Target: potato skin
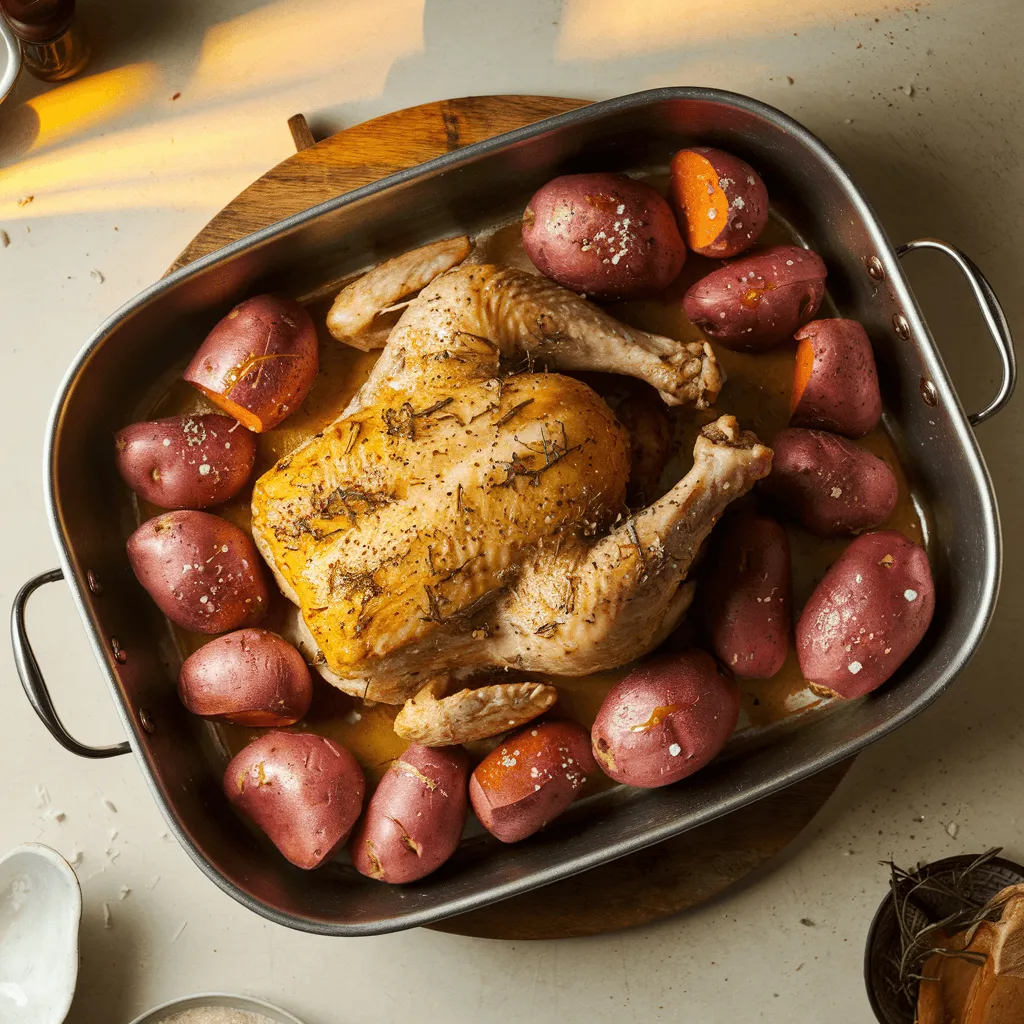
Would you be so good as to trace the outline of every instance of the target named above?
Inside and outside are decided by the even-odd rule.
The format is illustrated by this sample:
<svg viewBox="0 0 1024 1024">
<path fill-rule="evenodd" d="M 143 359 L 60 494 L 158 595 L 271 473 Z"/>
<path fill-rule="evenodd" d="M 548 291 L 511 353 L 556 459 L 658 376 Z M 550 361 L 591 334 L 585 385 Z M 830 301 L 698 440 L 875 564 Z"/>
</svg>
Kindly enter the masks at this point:
<svg viewBox="0 0 1024 1024">
<path fill-rule="evenodd" d="M 739 678 L 769 679 L 783 667 L 789 648 L 792 613 L 790 546 L 785 530 L 775 519 L 745 511 L 733 517 L 717 530 L 712 560 L 705 577 L 701 605 L 707 631 L 716 657 Z"/>
<path fill-rule="evenodd" d="M 838 435 L 824 431 L 789 428 L 778 434 L 773 442 L 774 456 L 771 474 L 757 485 L 782 506 L 794 520 L 820 537 L 836 537 L 879 526 L 890 515 L 898 499 L 898 483 L 892 469 L 883 460 Z"/>
<path fill-rule="evenodd" d="M 312 697 L 312 679 L 309 669 L 298 650 L 277 634 L 266 630 L 251 628 L 236 631 L 213 640 L 197 650 L 184 661 L 179 674 L 179 696 L 189 712 L 203 717 L 217 718 L 252 727 L 281 727 L 291 725 L 303 718 L 309 708 Z"/>
<path fill-rule="evenodd" d="M 592 729 L 593 754 L 604 772 L 619 783 L 642 788 L 654 788 L 674 783 L 698 771 L 722 750 L 737 724 L 740 704 L 739 689 L 706 652 L 694 649 L 683 654 L 658 657 L 638 667 L 612 688 L 599 710 Z"/>
<path fill-rule="evenodd" d="M 746 350 L 764 350 L 790 338 L 797 329 L 812 318 L 820 306 L 825 290 L 826 266 L 816 253 L 798 246 L 781 245 L 751 252 L 700 279 L 689 288 L 683 297 L 683 308 L 690 321 L 709 337 L 731 348 Z"/>
<path fill-rule="evenodd" d="M 219 633 L 257 623 L 268 610 L 269 594 L 260 559 L 250 538 L 234 525 L 214 515 L 198 511 L 174 511 L 157 516 L 143 523 L 128 539 L 127 552 L 134 573 L 160 609 L 171 621 L 188 630 L 204 633 Z"/>
<path fill-rule="evenodd" d="M 860 697 L 886 682 L 921 641 L 933 617 L 935 598 L 934 582 L 925 550 L 896 531 L 883 531 L 857 537 L 829 570 L 808 601 L 797 624 L 796 645 L 802 674 L 815 689 L 843 698 Z"/>
<path fill-rule="evenodd" d="M 687 255 L 673 212 L 664 198 L 651 186 L 619 174 L 591 173 L 556 177 L 536 192 L 524 211 L 522 235 L 527 255 L 541 273 L 567 288 L 601 300 L 636 298 L 662 291 L 678 276 Z"/>
<path fill-rule="evenodd" d="M 498 746 L 477 766 L 470 779 L 469 794 L 473 809 L 485 828 L 502 842 L 513 843 L 532 835 L 568 808 L 589 776 L 597 771 L 586 731 L 576 723 L 565 721 L 546 721 L 531 724 L 514 733 Z"/>
<path fill-rule="evenodd" d="M 222 503 L 239 492 L 251 474 L 255 458 L 255 438 L 233 418 L 216 414 L 177 416 L 129 425 L 115 434 L 115 453 L 118 469 L 126 484 L 146 501 L 165 509 L 198 509 Z"/>
<path fill-rule="evenodd" d="M 295 301 L 275 295 L 260 295 L 246 300 L 237 306 L 213 328 L 185 370 L 184 379 L 195 386 L 223 410 L 254 432 L 261 433 L 273 428 L 298 407 L 308 394 L 318 372 L 318 344 L 315 326 L 307 311 Z"/>
<path fill-rule="evenodd" d="M 246 746 L 230 761 L 224 774 L 223 789 L 229 801 L 256 824 L 292 864 L 306 870 L 315 868 L 335 855 L 344 844 L 361 811 L 366 783 L 359 765 L 348 750 L 331 740 L 315 734 L 271 731 Z"/>
<path fill-rule="evenodd" d="M 675 154 L 671 163 L 671 199 L 689 249 L 701 255 L 714 258 L 729 258 L 744 252 L 756 243 L 768 220 L 769 200 L 763 181 L 754 169 L 743 160 L 723 151 L 707 147 L 690 147 Z"/>
<path fill-rule="evenodd" d="M 791 406 L 791 425 L 828 430 L 853 438 L 862 437 L 877 426 L 881 417 L 882 404 L 874 356 L 869 338 L 861 324 L 851 319 L 829 318 L 813 321 L 803 326 L 795 335 L 798 342 L 795 377 Z"/>
<path fill-rule="evenodd" d="M 364 815 L 355 829 L 350 847 L 353 864 L 361 874 L 390 883 L 407 883 L 423 878 L 441 866 L 458 848 L 468 812 L 467 782 L 468 778 L 468 757 L 461 748 L 431 748 L 414 743 L 394 761 L 374 792 Z"/>
</svg>

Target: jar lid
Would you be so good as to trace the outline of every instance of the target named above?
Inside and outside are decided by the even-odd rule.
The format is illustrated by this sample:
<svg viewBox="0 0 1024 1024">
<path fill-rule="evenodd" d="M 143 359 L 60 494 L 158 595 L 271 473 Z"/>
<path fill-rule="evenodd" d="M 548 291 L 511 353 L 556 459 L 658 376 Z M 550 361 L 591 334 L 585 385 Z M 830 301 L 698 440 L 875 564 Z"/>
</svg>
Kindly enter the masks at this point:
<svg viewBox="0 0 1024 1024">
<path fill-rule="evenodd" d="M 0 0 L 0 8 L 6 16 L 15 35 L 23 41 L 33 43 L 46 43 L 57 39 L 65 33 L 73 21 L 75 12 L 75 0 Z"/>
</svg>

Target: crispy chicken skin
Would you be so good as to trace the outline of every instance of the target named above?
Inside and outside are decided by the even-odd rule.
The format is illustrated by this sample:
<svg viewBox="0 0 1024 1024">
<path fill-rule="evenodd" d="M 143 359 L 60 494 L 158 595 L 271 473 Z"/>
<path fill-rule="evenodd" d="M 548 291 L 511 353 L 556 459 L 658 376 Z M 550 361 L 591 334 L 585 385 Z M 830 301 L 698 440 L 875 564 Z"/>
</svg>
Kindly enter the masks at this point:
<svg viewBox="0 0 1024 1024">
<path fill-rule="evenodd" d="M 696 550 L 726 506 L 769 472 L 772 453 L 726 415 L 706 427 L 696 446 L 693 470 L 655 504 L 623 522 L 625 487 L 629 472 L 629 438 L 604 401 L 584 383 L 553 371 L 595 369 L 628 374 L 653 383 L 667 404 L 711 405 L 722 383 L 710 346 L 677 342 L 625 327 L 575 294 L 518 269 L 466 264 L 438 278 L 412 301 L 392 332 L 371 376 L 341 417 L 265 473 L 255 485 L 252 510 L 254 539 L 285 593 L 299 608 L 293 635 L 326 678 L 350 694 L 400 704 L 434 681 L 494 668 L 578 675 L 622 664 L 657 645 L 683 615 L 692 593 L 684 578 Z M 375 302 L 386 305 L 396 297 L 378 287 Z"/>
</svg>

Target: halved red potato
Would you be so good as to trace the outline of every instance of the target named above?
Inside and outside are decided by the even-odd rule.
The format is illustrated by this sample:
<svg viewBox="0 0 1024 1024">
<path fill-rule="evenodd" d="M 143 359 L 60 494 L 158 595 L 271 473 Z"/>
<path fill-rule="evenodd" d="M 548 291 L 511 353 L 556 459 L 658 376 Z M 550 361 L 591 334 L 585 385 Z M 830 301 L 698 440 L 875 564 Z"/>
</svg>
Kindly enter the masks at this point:
<svg viewBox="0 0 1024 1024">
<path fill-rule="evenodd" d="M 273 295 L 260 295 L 246 300 L 237 306 L 213 328 L 185 370 L 184 379 L 195 386 L 220 408 L 257 434 L 270 430 L 297 408 L 306 397 L 317 375 L 319 363 L 316 329 L 307 311 L 293 300 Z"/>
<path fill-rule="evenodd" d="M 458 748 L 434 748 L 412 744 L 393 762 L 377 787 L 361 820 L 355 829 L 350 847 L 353 864 L 365 876 L 391 883 L 408 883 L 424 877 L 440 867 L 458 848 L 468 813 L 467 787 L 468 761 L 466 753 Z"/>
<path fill-rule="evenodd" d="M 228 799 L 260 828 L 291 863 L 302 869 L 313 869 L 333 857 L 343 846 L 360 813 L 365 789 L 365 781 L 358 763 L 349 751 L 332 740 L 312 733 L 271 731 L 244 747 L 229 763 L 223 777 L 223 790 Z"/>
<path fill-rule="evenodd" d="M 134 573 L 163 613 L 173 622 L 191 631 L 214 634 L 255 624 L 265 615 L 269 602 L 269 591 L 261 567 L 261 561 L 251 539 L 236 526 L 214 515 L 198 511 L 176 511 L 163 514 L 144 522 L 127 540 L 127 553 Z"/>
<path fill-rule="evenodd" d="M 474 811 L 484 827 L 502 842 L 513 843 L 530 836 L 568 808 L 589 776 L 597 770 L 586 731 L 576 723 L 565 721 L 546 721 L 528 726 L 511 735 L 483 759 L 471 776 L 469 794 Z"/>
<path fill-rule="evenodd" d="M 682 654 L 655 658 L 635 669 L 611 689 L 602 704 L 592 728 L 592 751 L 603 771 L 618 782 L 635 787 L 652 788 L 672 784 L 698 771 L 722 750 L 738 721 L 740 700 L 738 688 L 707 653 L 695 649 Z"/>
<path fill-rule="evenodd" d="M 885 683 L 919 644 L 931 623 L 935 604 L 935 588 L 926 551 L 896 531 L 883 531 L 857 537 L 828 571 L 804 607 L 795 634 L 801 672 L 815 690 L 831 696 L 852 698 L 864 695 Z"/>
<path fill-rule="evenodd" d="M 716 258 L 728 258 L 745 251 L 756 243 L 768 220 L 769 202 L 767 191 L 758 173 L 743 160 L 723 151 L 707 147 L 690 147 L 676 153 L 671 162 L 671 197 L 689 249 L 701 255 Z"/>
<path fill-rule="evenodd" d="M 738 678 L 769 679 L 781 669 L 789 650 L 792 613 L 790 547 L 785 529 L 773 519 L 749 511 L 734 516 L 713 534 L 714 554 L 705 575 L 700 601 L 706 628 L 716 655 Z"/>
<path fill-rule="evenodd" d="M 215 414 L 177 416 L 129 425 L 115 434 L 115 451 L 118 470 L 129 487 L 147 501 L 166 509 L 197 509 L 223 503 L 239 492 L 251 474 L 255 458 L 255 440 L 252 434 L 230 417 Z"/>
<path fill-rule="evenodd" d="M 858 322 L 848 319 L 831 318 L 812 321 L 801 328 L 795 335 L 798 342 L 791 407 L 792 426 L 829 430 L 853 438 L 862 437 L 877 426 L 881 416 L 882 406 L 879 384 L 872 346 L 864 329 Z"/>
<path fill-rule="evenodd" d="M 652 186 L 617 173 L 586 173 L 556 177 L 535 193 L 524 212 L 522 234 L 527 255 L 541 273 L 567 288 L 600 300 L 636 298 L 663 290 L 678 276 L 687 255 L 673 212 L 664 198 Z"/>
<path fill-rule="evenodd" d="M 211 641 L 197 650 L 183 662 L 179 675 L 179 696 L 191 713 L 209 718 L 217 718 L 252 727 L 281 727 L 291 725 L 305 716 L 312 699 L 312 679 L 309 669 L 298 650 L 277 634 L 263 629 L 248 628 L 235 631 Z"/>
<path fill-rule="evenodd" d="M 774 455 L 771 473 L 757 485 L 769 495 L 795 520 L 818 536 L 830 538 L 880 526 L 893 510 L 898 499 L 898 482 L 893 471 L 885 461 L 841 436 L 825 431 L 789 428 L 779 433 L 772 443 Z"/>
<path fill-rule="evenodd" d="M 683 308 L 690 321 L 710 338 L 735 349 L 760 350 L 769 348 L 791 338 L 796 330 L 817 313 L 824 295 L 827 270 L 824 263 L 816 253 L 798 246 L 780 245 L 750 252 L 700 279 L 688 289 L 683 298 Z"/>
</svg>

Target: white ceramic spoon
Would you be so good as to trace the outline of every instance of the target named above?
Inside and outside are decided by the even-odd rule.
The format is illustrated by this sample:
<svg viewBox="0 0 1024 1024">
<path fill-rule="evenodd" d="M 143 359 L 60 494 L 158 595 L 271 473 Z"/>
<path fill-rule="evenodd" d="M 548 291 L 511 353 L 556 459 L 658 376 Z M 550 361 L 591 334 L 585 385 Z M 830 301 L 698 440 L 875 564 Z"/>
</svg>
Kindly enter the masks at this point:
<svg viewBox="0 0 1024 1024">
<path fill-rule="evenodd" d="M 0 1020 L 5 1024 L 61 1024 L 69 1011 L 76 985 L 79 962 L 79 929 L 82 906 L 81 892 L 75 872 L 55 851 L 41 844 L 31 843 L 16 847 L 0 860 Z"/>
</svg>

